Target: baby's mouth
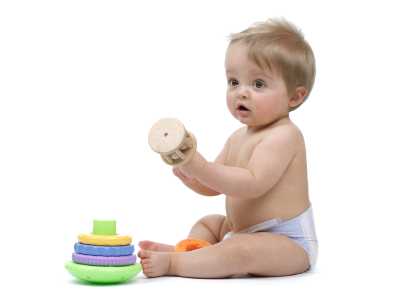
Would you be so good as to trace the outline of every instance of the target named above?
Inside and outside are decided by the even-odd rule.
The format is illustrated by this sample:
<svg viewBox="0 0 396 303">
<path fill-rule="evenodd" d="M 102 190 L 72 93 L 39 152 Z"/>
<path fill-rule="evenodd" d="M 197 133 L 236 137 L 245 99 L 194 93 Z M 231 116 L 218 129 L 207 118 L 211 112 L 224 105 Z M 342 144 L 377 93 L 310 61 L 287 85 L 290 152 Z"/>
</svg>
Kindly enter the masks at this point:
<svg viewBox="0 0 396 303">
<path fill-rule="evenodd" d="M 243 105 L 242 104 L 238 104 L 237 109 L 238 113 L 242 115 L 248 115 L 250 112 L 250 110 Z"/>
</svg>

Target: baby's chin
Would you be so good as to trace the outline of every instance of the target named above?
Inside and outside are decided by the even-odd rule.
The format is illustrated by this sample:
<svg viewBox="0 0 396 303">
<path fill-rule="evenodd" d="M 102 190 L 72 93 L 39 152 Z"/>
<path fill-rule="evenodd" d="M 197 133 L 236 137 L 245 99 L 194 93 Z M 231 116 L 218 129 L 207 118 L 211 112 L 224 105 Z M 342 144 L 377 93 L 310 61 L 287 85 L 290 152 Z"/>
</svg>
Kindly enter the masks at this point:
<svg viewBox="0 0 396 303">
<path fill-rule="evenodd" d="M 255 119 L 253 117 L 249 116 L 241 116 L 237 114 L 233 116 L 241 123 L 247 126 L 257 126 L 264 125 L 259 122 L 261 121 L 255 121 Z"/>
<path fill-rule="evenodd" d="M 234 116 L 239 122 L 245 125 L 250 126 L 255 126 L 255 122 L 254 124 L 253 121 L 248 121 L 250 120 L 246 117 Z"/>
<path fill-rule="evenodd" d="M 258 128 L 267 126 L 268 124 L 272 124 L 270 123 L 274 121 L 272 121 L 266 122 L 268 121 L 259 121 L 251 119 L 249 119 L 246 117 L 242 117 L 240 118 L 236 117 L 237 120 L 241 123 L 249 127 L 253 127 Z"/>
<path fill-rule="evenodd" d="M 239 114 L 237 113 L 239 112 L 231 112 L 234 118 L 244 125 L 252 127 L 265 125 L 271 122 L 266 122 L 259 119 L 258 119 L 251 114 L 253 113 L 251 113 L 247 116 L 243 116 Z"/>
</svg>

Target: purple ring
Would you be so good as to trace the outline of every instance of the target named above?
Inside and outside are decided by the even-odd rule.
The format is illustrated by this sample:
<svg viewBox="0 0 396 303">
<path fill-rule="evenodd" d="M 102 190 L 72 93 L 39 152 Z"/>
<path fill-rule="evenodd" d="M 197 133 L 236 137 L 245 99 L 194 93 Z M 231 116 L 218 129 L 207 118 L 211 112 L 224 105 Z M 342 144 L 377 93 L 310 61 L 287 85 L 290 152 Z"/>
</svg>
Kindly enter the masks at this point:
<svg viewBox="0 0 396 303">
<path fill-rule="evenodd" d="M 73 252 L 72 256 L 72 260 L 77 263 L 90 265 L 107 266 L 121 266 L 134 264 L 136 261 L 136 255 L 118 256 L 113 257 L 101 256 L 86 255 Z"/>
</svg>

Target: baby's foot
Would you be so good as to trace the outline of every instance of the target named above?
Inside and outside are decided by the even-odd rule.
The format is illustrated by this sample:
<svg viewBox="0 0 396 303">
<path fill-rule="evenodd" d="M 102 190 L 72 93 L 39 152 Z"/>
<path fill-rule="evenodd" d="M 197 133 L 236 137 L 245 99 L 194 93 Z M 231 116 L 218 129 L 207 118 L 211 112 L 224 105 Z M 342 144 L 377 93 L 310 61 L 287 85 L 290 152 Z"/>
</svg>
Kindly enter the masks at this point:
<svg viewBox="0 0 396 303">
<path fill-rule="evenodd" d="M 143 274 L 149 278 L 157 277 L 167 275 L 172 275 L 171 264 L 172 254 L 170 253 L 158 252 L 154 252 L 146 250 L 140 250 L 138 253 L 138 257 L 141 258 L 140 262 L 143 268 Z"/>
<path fill-rule="evenodd" d="M 141 249 L 149 251 L 160 252 L 174 252 L 174 248 L 175 246 L 159 243 L 154 242 L 150 241 L 140 241 L 138 244 Z"/>
</svg>

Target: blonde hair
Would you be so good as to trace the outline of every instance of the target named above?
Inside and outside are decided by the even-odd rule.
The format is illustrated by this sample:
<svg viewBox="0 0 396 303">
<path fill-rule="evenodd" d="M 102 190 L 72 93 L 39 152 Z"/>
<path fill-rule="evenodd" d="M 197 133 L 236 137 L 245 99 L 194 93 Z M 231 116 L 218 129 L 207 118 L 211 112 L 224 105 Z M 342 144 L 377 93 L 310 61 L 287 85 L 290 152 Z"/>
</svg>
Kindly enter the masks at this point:
<svg viewBox="0 0 396 303">
<path fill-rule="evenodd" d="M 306 101 L 314 85 L 316 70 L 315 60 L 313 52 L 309 44 L 304 38 L 302 31 L 290 22 L 283 18 L 279 19 L 269 19 L 265 22 L 258 22 L 254 23 L 247 29 L 239 33 L 231 34 L 227 37 L 230 41 L 228 47 L 237 42 L 240 41 L 246 46 L 248 58 L 262 69 L 268 69 L 277 72 L 284 79 L 289 94 L 292 95 L 298 86 L 303 86 L 308 90 L 302 102 L 289 110 L 292 111 L 296 109 Z"/>
</svg>

